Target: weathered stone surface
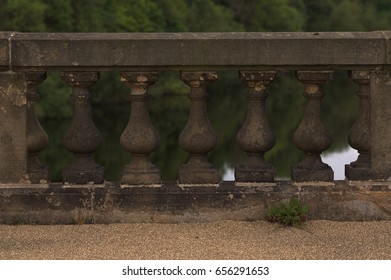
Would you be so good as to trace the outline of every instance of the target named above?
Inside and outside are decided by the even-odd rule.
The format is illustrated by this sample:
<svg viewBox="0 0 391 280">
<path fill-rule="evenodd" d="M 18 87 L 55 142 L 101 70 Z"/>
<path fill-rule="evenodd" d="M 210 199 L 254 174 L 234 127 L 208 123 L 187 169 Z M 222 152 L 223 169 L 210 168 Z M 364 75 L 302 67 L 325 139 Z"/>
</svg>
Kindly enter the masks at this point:
<svg viewBox="0 0 391 280">
<path fill-rule="evenodd" d="M 129 121 L 121 136 L 120 141 L 123 148 L 132 154 L 132 161 L 124 169 L 122 173 L 121 182 L 123 184 L 137 185 L 150 184 L 161 184 L 160 172 L 159 168 L 151 163 L 148 155 L 159 147 L 160 141 L 159 136 L 152 123 L 149 116 L 148 105 L 149 96 L 147 92 L 148 87 L 157 81 L 157 72 L 121 72 L 121 81 L 124 82 L 131 88 L 130 99 L 132 103 L 131 114 Z"/>
<path fill-rule="evenodd" d="M 248 156 L 248 160 L 235 167 L 235 180 L 238 182 L 273 182 L 275 178 L 276 172 L 271 164 L 265 162 L 264 154 L 274 146 L 276 140 L 268 121 L 265 109 L 265 101 L 267 97 L 266 86 L 273 81 L 277 73 L 274 71 L 240 71 L 240 78 L 249 87 L 248 102 L 248 108 L 246 118 L 243 125 L 236 136 L 237 142 L 242 150 L 246 152 Z"/>
<path fill-rule="evenodd" d="M 303 151 L 303 158 L 300 163 L 293 167 L 291 175 L 293 180 L 297 182 L 312 181 L 333 181 L 333 171 L 330 166 L 325 163 L 321 160 L 320 154 L 331 146 L 332 138 L 330 133 L 322 121 L 321 112 L 321 99 L 323 95 L 320 87 L 333 77 L 333 71 L 297 71 L 296 75 L 299 80 L 306 85 L 306 89 L 304 95 L 306 99 L 305 109 L 303 117 L 293 136 L 293 142 L 299 149 Z"/>
<path fill-rule="evenodd" d="M 0 183 L 17 183 L 26 179 L 27 171 L 27 152 L 26 129 L 26 84 L 21 73 L 9 72 L 0 72 L 0 158 Z"/>
<path fill-rule="evenodd" d="M 11 69 L 9 68 L 10 56 L 9 41 L 10 33 L 5 32 L 0 32 L 0 71 L 5 71 Z"/>
<path fill-rule="evenodd" d="M 283 33 L 274 33 L 121 33 L 16 33 L 12 41 L 12 64 L 15 69 L 26 69 L 34 67 L 66 70 L 77 70 L 81 67 L 97 70 L 135 67 L 138 70 L 147 68 L 160 69 L 168 69 L 193 70 L 194 66 L 202 66 L 204 71 L 221 68 L 252 68 L 258 70 L 272 66 L 280 67 L 301 66 L 312 66 L 319 69 L 319 65 L 334 65 L 339 68 L 350 69 L 360 65 L 370 65 L 375 66 L 387 64 L 387 45 L 385 36 L 390 32 L 331 32 L 303 33 L 299 32 Z"/>
<path fill-rule="evenodd" d="M 387 182 L 378 183 L 372 180 L 388 180 L 391 176 L 391 102 L 389 96 L 391 89 L 391 31 L 386 31 L 373 32 L 303 33 L 233 33 L 107 34 L 0 33 L 0 70 L 31 71 L 45 70 L 76 71 L 68 77 L 68 83 L 75 88 L 80 102 L 76 108 L 87 117 L 77 118 L 88 121 L 74 121 L 76 127 L 68 140 L 68 147 L 77 154 L 76 162 L 65 171 L 73 183 L 96 183 L 95 187 L 61 185 L 39 186 L 22 184 L 16 188 L 14 184 L 25 180 L 28 140 L 26 121 L 26 87 L 21 76 L 13 72 L 0 73 L 0 154 L 3 160 L 0 164 L 0 183 L 9 183 L 0 193 L 0 219 L 12 217 L 29 222 L 66 222 L 78 220 L 88 222 L 96 220 L 100 222 L 163 221 L 185 221 L 223 219 L 261 219 L 269 204 L 298 195 L 310 205 L 310 218 L 345 220 L 389 219 L 391 211 L 390 187 Z M 367 70 L 371 72 L 369 110 L 371 114 L 369 121 L 369 178 L 362 186 L 351 182 L 338 182 L 319 185 L 307 182 L 301 185 L 284 182 L 273 184 L 255 184 L 245 187 L 231 183 L 218 183 L 218 174 L 216 169 L 208 163 L 206 156 L 216 145 L 214 133 L 208 124 L 203 85 L 206 80 L 213 80 L 213 75 L 198 75 L 220 69 L 245 69 L 249 71 L 269 71 L 273 69 L 307 70 L 299 72 L 298 77 L 307 83 L 307 99 L 318 99 L 310 105 L 310 117 L 306 118 L 304 129 L 298 130 L 295 142 L 305 153 L 305 160 L 295 168 L 292 176 L 295 181 L 332 181 L 332 170 L 321 162 L 319 154 L 328 147 L 327 131 L 320 120 L 320 99 L 319 86 L 331 70 L 339 69 L 356 70 Z M 110 184 L 100 185 L 103 180 L 103 170 L 91 160 L 91 155 L 98 147 L 100 143 L 85 101 L 90 96 L 86 89 L 97 78 L 86 71 L 114 70 L 131 71 L 155 71 L 164 69 L 188 71 L 182 78 L 193 89 L 190 98 L 194 98 L 196 121 L 191 121 L 190 129 L 185 135 L 182 145 L 191 155 L 190 162 L 179 170 L 180 184 L 163 184 L 161 189 L 143 186 L 131 187 Z M 362 156 L 358 162 L 347 167 L 348 178 L 357 180 L 363 177 Z M 366 144 L 353 142 L 365 134 L 361 124 L 358 136 L 352 136 L 353 144 L 363 156 L 367 150 Z M 151 174 L 140 172 L 136 174 L 132 168 L 130 181 L 146 182 Z M 257 178 L 271 174 L 249 169 L 248 176 Z M 80 141 L 79 135 L 90 135 Z M 196 119 L 202 114 L 202 122 Z M 193 138 L 195 144 L 185 138 Z"/>
<path fill-rule="evenodd" d="M 24 185 L 8 188 L 4 186 L 0 188 L 0 219 L 1 223 L 10 224 L 81 224 L 93 222 L 91 212 L 93 206 L 91 198 L 91 189 L 85 187 L 65 188 L 61 185 L 53 184 L 49 187 L 46 185 L 33 185 L 27 189 Z"/>
<path fill-rule="evenodd" d="M 386 220 L 390 219 L 391 209 L 387 204 L 390 203 L 390 198 L 388 194 L 390 190 L 387 186 L 382 192 L 373 188 L 370 184 L 366 185 L 351 185 L 339 182 L 335 186 L 326 187 L 324 186 L 314 187 L 310 186 L 304 187 L 300 193 L 301 202 L 306 203 L 309 207 L 308 219 L 321 219 L 330 220 L 330 217 L 339 217 L 335 220 L 345 221 Z"/>
<path fill-rule="evenodd" d="M 27 85 L 27 142 L 28 158 L 27 162 L 28 176 L 31 183 L 40 183 L 47 182 L 49 179 L 47 167 L 41 164 L 38 158 L 38 153 L 48 145 L 49 139 L 46 133 L 41 126 L 35 112 L 35 100 L 39 97 L 36 89 L 46 78 L 46 72 L 28 72 L 23 74 Z"/>
<path fill-rule="evenodd" d="M 390 96 L 391 90 L 391 71 L 371 71 L 370 90 L 370 110 L 371 114 L 370 119 L 370 171 L 371 179 L 389 179 L 391 176 L 391 143 L 390 139 L 391 133 L 391 100 Z"/>
<path fill-rule="evenodd" d="M 166 182 L 159 188 L 147 186 L 122 187 L 117 183 L 107 182 L 103 185 L 81 186 L 75 185 L 71 187 L 60 184 L 40 185 L 34 185 L 30 188 L 25 188 L 24 185 L 2 186 L 0 190 L 0 223 L 16 224 L 25 223 L 39 223 L 43 224 L 60 223 L 74 223 L 78 224 L 89 223 L 148 222 L 200 222 L 222 220 L 253 220 L 264 219 L 268 209 L 272 205 L 289 200 L 293 196 L 298 196 L 302 202 L 309 206 L 308 218 L 347 221 L 378 220 L 391 218 L 391 185 L 377 182 L 353 183 L 338 180 L 335 185 L 322 185 L 315 183 L 304 185 L 293 184 L 288 181 L 277 181 L 275 185 L 266 186 L 255 183 L 240 187 L 233 182 L 222 182 L 217 186 L 208 187 L 195 185 L 187 187 L 183 187 L 175 183 Z"/>
<path fill-rule="evenodd" d="M 90 102 L 91 94 L 88 89 L 99 79 L 99 72 L 63 72 L 61 75 L 62 79 L 72 88 L 73 110 L 73 116 L 69 127 L 63 139 L 64 145 L 67 149 L 75 154 L 75 158 L 71 165 L 63 170 L 63 182 L 74 184 L 102 183 L 104 179 L 104 172 L 103 167 L 95 163 L 92 157 L 93 153 L 99 148 L 102 142 L 102 137 L 99 131 L 95 126 L 92 117 Z"/>
<path fill-rule="evenodd" d="M 188 162 L 180 167 L 178 173 L 178 181 L 182 184 L 217 184 L 219 181 L 219 175 L 217 169 L 207 161 L 207 154 L 213 150 L 217 144 L 217 136 L 213 129 L 208 117 L 206 104 L 207 94 L 206 88 L 207 84 L 217 79 L 217 72 L 181 72 L 181 78 L 190 88 L 189 96 L 191 103 L 188 121 L 181 133 L 179 137 L 179 143 L 181 147 L 191 155 Z"/>
<path fill-rule="evenodd" d="M 358 115 L 354 124 L 349 132 L 347 139 L 350 146 L 359 151 L 359 155 L 357 160 L 345 166 L 345 171 L 346 177 L 350 180 L 366 180 L 370 178 L 369 165 L 369 155 L 370 143 L 369 122 L 370 114 L 369 110 L 370 76 L 370 71 L 351 71 L 349 74 L 352 80 L 353 80 L 359 85 L 358 96 L 360 98 L 360 102 Z"/>
<path fill-rule="evenodd" d="M 387 55 L 386 63 L 389 65 L 391 65 L 391 31 L 381 31 L 386 41 L 386 57 Z"/>
</svg>

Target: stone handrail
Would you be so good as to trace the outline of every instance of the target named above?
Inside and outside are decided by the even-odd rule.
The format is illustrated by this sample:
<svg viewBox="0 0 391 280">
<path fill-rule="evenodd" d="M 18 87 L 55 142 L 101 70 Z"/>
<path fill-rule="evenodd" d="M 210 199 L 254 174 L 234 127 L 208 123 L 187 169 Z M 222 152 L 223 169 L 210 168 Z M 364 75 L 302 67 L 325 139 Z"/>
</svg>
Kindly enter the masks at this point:
<svg viewBox="0 0 391 280">
<path fill-rule="evenodd" d="M 25 71 L 36 70 L 44 71 L 51 70 L 73 71 L 88 70 L 121 70 L 126 69 L 145 70 L 149 69 L 158 70 L 164 69 L 185 70 L 253 69 L 257 70 L 272 69 L 340 69 L 353 70 L 368 67 L 372 69 L 389 69 L 391 62 L 391 31 L 386 31 L 367 32 L 275 33 L 114 33 L 16 33 L 10 32 L 0 33 L 0 69 L 5 70 Z"/>
<path fill-rule="evenodd" d="M 180 168 L 178 180 L 180 184 L 216 184 L 220 181 L 217 171 L 207 160 L 207 155 L 216 145 L 216 136 L 208 119 L 206 108 L 206 85 L 217 79 L 216 69 L 236 69 L 249 91 L 247 117 L 237 136 L 238 146 L 248 154 L 248 160 L 235 168 L 236 181 L 246 183 L 275 182 L 275 172 L 273 166 L 265 162 L 263 156 L 275 144 L 275 138 L 266 118 L 265 110 L 266 88 L 273 80 L 278 70 L 287 69 L 295 70 L 297 79 L 305 85 L 305 114 L 293 137 L 294 144 L 305 153 L 303 160 L 292 169 L 292 180 L 296 182 L 317 181 L 333 181 L 333 170 L 321 160 L 320 154 L 331 145 L 331 136 L 321 120 L 320 100 L 323 96 L 321 86 L 332 78 L 334 69 L 350 70 L 350 76 L 359 86 L 360 109 L 356 122 L 348 136 L 349 144 L 360 152 L 358 160 L 346 166 L 346 177 L 351 180 L 385 180 L 391 177 L 391 98 L 391 31 L 371 32 L 274 33 L 35 33 L 0 32 L 0 97 L 1 103 L 0 152 L 2 159 L 0 166 L 0 183 L 42 183 L 48 181 L 47 170 L 39 162 L 36 156 L 47 144 L 48 140 L 35 115 L 34 102 L 37 95 L 35 89 L 45 79 L 46 71 L 61 71 L 61 77 L 73 90 L 74 116 L 64 139 L 64 146 L 76 156 L 74 162 L 63 171 L 63 182 L 76 184 L 99 183 L 104 181 L 103 169 L 93 161 L 92 154 L 101 146 L 101 137 L 92 120 L 89 101 L 91 94 L 88 89 L 99 79 L 99 71 L 121 71 L 121 80 L 131 88 L 132 111 L 128 125 L 121 137 L 121 146 L 133 155 L 133 161 L 124 168 L 121 183 L 129 185 L 161 184 L 159 169 L 150 162 L 149 154 L 159 147 L 159 137 L 148 115 L 148 87 L 156 81 L 159 70 L 180 70 L 182 81 L 190 87 L 191 108 L 188 122 L 179 139 L 180 146 L 191 155 L 188 162 Z"/>
</svg>

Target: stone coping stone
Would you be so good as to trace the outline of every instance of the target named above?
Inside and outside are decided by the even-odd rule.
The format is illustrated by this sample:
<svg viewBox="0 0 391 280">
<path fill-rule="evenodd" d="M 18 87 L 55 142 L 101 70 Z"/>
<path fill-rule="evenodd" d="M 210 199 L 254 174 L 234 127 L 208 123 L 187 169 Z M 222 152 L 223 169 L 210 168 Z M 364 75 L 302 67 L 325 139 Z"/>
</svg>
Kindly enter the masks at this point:
<svg viewBox="0 0 391 280">
<path fill-rule="evenodd" d="M 11 68 L 16 71 L 49 70 L 137 70 L 201 70 L 238 69 L 242 70 L 259 69 L 356 69 L 380 67 L 389 68 L 391 60 L 390 55 L 390 31 L 374 31 L 370 32 L 278 32 L 271 33 L 259 32 L 193 33 L 12 33 L 11 44 Z"/>
</svg>

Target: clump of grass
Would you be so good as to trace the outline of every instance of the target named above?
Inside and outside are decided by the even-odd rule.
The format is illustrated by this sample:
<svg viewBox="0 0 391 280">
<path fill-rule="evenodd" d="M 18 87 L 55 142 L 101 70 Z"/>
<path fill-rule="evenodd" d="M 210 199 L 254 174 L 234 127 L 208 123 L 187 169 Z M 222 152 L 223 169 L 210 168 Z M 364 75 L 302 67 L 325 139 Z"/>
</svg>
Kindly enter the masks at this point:
<svg viewBox="0 0 391 280">
<path fill-rule="evenodd" d="M 286 226 L 300 227 L 306 220 L 306 214 L 308 211 L 308 207 L 304 204 L 299 201 L 297 197 L 292 197 L 289 202 L 284 203 L 280 203 L 275 206 L 269 207 L 266 216 L 266 220 L 273 223 L 279 223 Z"/>
</svg>

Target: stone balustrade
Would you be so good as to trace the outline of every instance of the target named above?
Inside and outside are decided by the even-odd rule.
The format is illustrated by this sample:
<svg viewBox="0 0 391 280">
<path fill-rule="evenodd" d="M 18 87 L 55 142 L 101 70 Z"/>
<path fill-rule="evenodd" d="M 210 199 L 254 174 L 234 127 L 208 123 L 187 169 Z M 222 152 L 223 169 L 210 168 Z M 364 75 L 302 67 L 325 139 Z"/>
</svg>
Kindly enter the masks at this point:
<svg viewBox="0 0 391 280">
<path fill-rule="evenodd" d="M 0 33 L 0 114 L 2 122 L 0 129 L 0 185 L 34 189 L 39 185 L 48 188 L 71 186 L 107 186 L 112 191 L 113 186 L 106 182 L 103 168 L 93 161 L 93 155 L 104 140 L 92 121 L 89 88 L 98 81 L 100 71 L 120 71 L 121 79 L 130 89 L 131 113 L 128 124 L 122 134 L 119 144 L 132 155 L 132 161 L 122 170 L 121 187 L 142 186 L 166 186 L 161 180 L 159 168 L 151 163 L 149 155 L 159 147 L 160 139 L 149 116 L 148 103 L 148 88 L 158 80 L 159 71 L 165 70 L 180 71 L 180 79 L 189 87 L 190 111 L 187 123 L 178 140 L 180 147 L 189 154 L 189 161 L 179 168 L 177 186 L 188 186 L 187 195 L 197 194 L 199 188 L 227 186 L 220 179 L 217 169 L 208 161 L 208 154 L 216 147 L 218 138 L 208 118 L 206 85 L 218 79 L 218 70 L 237 70 L 240 78 L 248 89 L 248 108 L 246 118 L 236 136 L 238 145 L 249 157 L 235 168 L 235 181 L 226 193 L 242 191 L 244 185 L 264 192 L 271 187 L 275 192 L 282 191 L 280 186 L 335 186 L 332 169 L 319 156 L 331 146 L 332 138 L 322 119 L 321 100 L 324 95 L 321 87 L 332 80 L 334 70 L 346 70 L 353 81 L 358 84 L 359 110 L 356 121 L 347 136 L 349 144 L 360 153 L 358 159 L 345 167 L 347 182 L 336 184 L 345 190 L 352 188 L 351 182 L 366 182 L 365 186 L 373 187 L 380 182 L 386 186 L 391 175 L 391 31 L 373 32 L 288 33 L 165 33 L 121 34 L 99 33 L 24 33 L 6 32 Z M 264 159 L 265 153 L 272 149 L 276 141 L 265 112 L 268 85 L 273 82 L 280 70 L 295 70 L 297 80 L 305 86 L 305 105 L 303 117 L 292 137 L 294 143 L 303 153 L 302 161 L 292 167 L 291 182 L 276 182 L 276 169 Z M 63 80 L 72 90 L 73 118 L 63 139 L 64 147 L 75 155 L 74 161 L 62 171 L 63 183 L 48 182 L 48 167 L 41 165 L 36 155 L 45 148 L 50 140 L 35 115 L 34 102 L 37 97 L 36 89 L 44 80 L 48 71 L 59 71 Z"/>
</svg>

